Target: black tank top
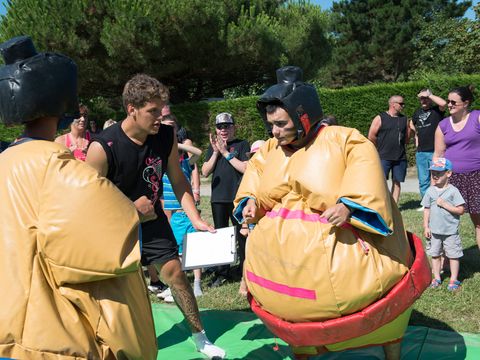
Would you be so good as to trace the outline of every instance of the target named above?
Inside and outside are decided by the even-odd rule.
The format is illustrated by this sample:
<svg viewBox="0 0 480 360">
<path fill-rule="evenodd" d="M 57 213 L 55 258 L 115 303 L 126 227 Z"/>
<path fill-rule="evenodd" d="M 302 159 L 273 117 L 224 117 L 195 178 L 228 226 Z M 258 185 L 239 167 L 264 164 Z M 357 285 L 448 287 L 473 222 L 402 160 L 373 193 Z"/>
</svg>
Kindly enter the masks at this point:
<svg viewBox="0 0 480 360">
<path fill-rule="evenodd" d="M 406 153 L 405 146 L 407 127 L 407 117 L 401 114 L 397 117 L 393 117 L 386 112 L 382 112 L 380 115 L 381 121 L 381 126 L 377 134 L 376 146 L 381 159 L 395 161 L 402 160 L 406 160 Z"/>
<path fill-rule="evenodd" d="M 121 127 L 122 121 L 109 127 L 98 135 L 94 140 L 101 144 L 106 153 L 108 162 L 108 169 L 107 178 L 113 182 L 130 200 L 134 201 L 144 195 L 148 197 L 153 203 L 158 216 L 163 215 L 160 199 L 163 193 L 163 188 L 162 177 L 167 168 L 168 160 L 173 144 L 173 128 L 162 124 L 157 135 L 149 135 L 143 145 L 139 145 L 132 141 L 124 132 Z"/>
</svg>

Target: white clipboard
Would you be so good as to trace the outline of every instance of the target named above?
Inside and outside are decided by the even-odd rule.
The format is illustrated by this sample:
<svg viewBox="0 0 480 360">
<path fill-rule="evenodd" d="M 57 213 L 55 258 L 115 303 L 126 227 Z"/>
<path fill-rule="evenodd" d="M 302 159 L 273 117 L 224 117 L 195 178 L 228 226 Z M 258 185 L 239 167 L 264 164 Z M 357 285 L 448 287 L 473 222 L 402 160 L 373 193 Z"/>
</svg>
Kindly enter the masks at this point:
<svg viewBox="0 0 480 360">
<path fill-rule="evenodd" d="M 237 249 L 235 226 L 217 229 L 215 233 L 205 232 L 199 232 L 189 233 L 184 236 L 182 260 L 182 270 L 186 270 L 231 264 L 235 263 L 237 254 L 236 247 Z"/>
</svg>

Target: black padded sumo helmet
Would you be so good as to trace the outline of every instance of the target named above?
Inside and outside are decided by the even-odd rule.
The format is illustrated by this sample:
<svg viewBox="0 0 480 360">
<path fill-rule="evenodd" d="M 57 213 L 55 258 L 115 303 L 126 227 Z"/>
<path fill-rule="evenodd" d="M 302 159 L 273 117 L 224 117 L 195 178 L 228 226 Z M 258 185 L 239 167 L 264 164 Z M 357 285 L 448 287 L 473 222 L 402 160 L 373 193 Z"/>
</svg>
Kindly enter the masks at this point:
<svg viewBox="0 0 480 360">
<path fill-rule="evenodd" d="M 266 109 L 266 105 L 278 105 L 285 109 L 291 118 L 297 130 L 297 139 L 303 139 L 315 124 L 319 123 L 323 116 L 321 105 L 316 90 L 313 85 L 302 82 L 303 72 L 301 68 L 294 66 L 287 66 L 281 68 L 276 71 L 277 77 L 277 83 L 266 90 L 257 103 L 257 108 L 261 115 L 266 125 L 267 129 L 271 133 L 271 125 L 267 122 Z"/>
<path fill-rule="evenodd" d="M 43 117 L 56 117 L 63 118 L 67 116 L 72 118 L 78 111 L 77 84 L 77 67 L 74 61 L 63 55 L 55 53 L 37 53 L 32 40 L 26 36 L 19 36 L 0 44 L 0 52 L 4 59 L 5 66 L 0 67 L 0 122 L 7 124 L 16 124 L 25 123 Z"/>
</svg>

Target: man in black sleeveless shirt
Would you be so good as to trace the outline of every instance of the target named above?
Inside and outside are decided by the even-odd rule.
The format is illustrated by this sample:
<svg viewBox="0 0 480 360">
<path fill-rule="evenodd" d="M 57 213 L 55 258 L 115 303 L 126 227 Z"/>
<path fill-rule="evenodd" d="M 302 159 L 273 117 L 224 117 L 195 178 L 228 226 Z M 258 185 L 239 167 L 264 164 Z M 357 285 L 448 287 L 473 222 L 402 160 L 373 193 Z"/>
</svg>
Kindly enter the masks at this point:
<svg viewBox="0 0 480 360">
<path fill-rule="evenodd" d="M 176 241 L 159 199 L 163 191 L 162 176 L 166 171 L 178 200 L 197 231 L 214 231 L 213 227 L 202 220 L 196 208 L 190 187 L 179 165 L 177 142 L 172 127 L 161 124 L 161 110 L 168 101 L 168 89 L 156 79 L 144 74 L 138 74 L 128 81 L 123 90 L 123 104 L 128 116 L 121 122 L 111 126 L 96 137 L 89 147 L 86 161 L 114 183 L 134 204 L 137 209 L 141 223 L 142 255 L 142 265 L 155 264 L 163 281 L 169 285 L 174 299 L 190 325 L 197 349 L 211 358 L 223 358 L 226 352 L 214 345 L 208 340 L 202 326 L 196 301 L 190 284 L 181 268 Z"/>
<path fill-rule="evenodd" d="M 406 146 L 408 142 L 410 134 L 410 129 L 408 125 L 407 117 L 401 113 L 405 105 L 403 97 L 399 95 L 395 95 L 389 98 L 389 109 L 376 116 L 373 120 L 369 130 L 368 137 L 376 146 L 379 154 L 386 179 L 387 179 L 391 170 L 392 174 L 392 186 L 391 190 L 392 196 L 397 203 L 400 197 L 401 183 L 405 181 L 407 167 Z"/>
</svg>

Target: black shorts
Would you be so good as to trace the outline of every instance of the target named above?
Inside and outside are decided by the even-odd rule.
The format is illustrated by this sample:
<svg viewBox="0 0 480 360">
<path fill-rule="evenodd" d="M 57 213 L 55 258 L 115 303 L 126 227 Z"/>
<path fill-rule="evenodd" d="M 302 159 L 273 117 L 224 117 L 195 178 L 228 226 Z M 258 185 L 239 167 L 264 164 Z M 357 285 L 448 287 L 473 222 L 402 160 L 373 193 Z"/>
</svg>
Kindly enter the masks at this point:
<svg viewBox="0 0 480 360">
<path fill-rule="evenodd" d="M 142 249 L 141 260 L 143 267 L 152 264 L 163 264 L 173 259 L 178 259 L 178 246 L 171 228 L 165 215 L 163 215 L 156 219 L 142 224 L 141 234 L 142 240 Z"/>
<path fill-rule="evenodd" d="M 396 161 L 390 160 L 383 160 L 382 158 L 381 162 L 384 172 L 385 177 L 388 181 L 390 170 L 392 173 L 392 180 L 394 180 L 400 182 L 404 182 L 405 180 L 406 175 L 407 171 L 407 160 L 400 160 Z"/>
</svg>

